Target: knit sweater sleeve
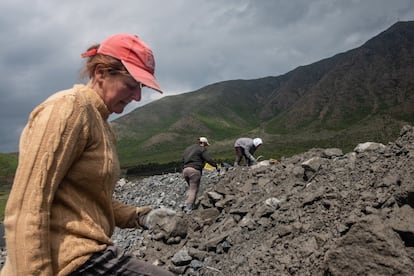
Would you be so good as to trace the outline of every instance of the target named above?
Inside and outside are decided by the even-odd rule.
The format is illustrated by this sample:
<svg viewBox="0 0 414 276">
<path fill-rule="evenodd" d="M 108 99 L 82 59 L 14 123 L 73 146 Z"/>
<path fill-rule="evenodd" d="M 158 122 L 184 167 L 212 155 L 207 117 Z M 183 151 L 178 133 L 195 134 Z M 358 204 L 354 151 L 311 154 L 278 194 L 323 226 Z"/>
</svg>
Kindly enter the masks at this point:
<svg viewBox="0 0 414 276">
<path fill-rule="evenodd" d="M 114 199 L 112 201 L 112 206 L 114 213 L 115 221 L 115 225 L 121 228 L 124 228 L 133 227 L 135 224 L 137 216 L 137 209 L 136 207 L 124 204 Z"/>
<path fill-rule="evenodd" d="M 7 237 L 8 258 L 10 258 L 14 275 L 54 275 L 51 260 L 51 253 L 49 241 L 51 207 L 56 190 L 73 162 L 80 154 L 87 142 L 86 119 L 82 107 L 73 95 L 67 95 L 63 97 L 48 101 L 39 106 L 32 112 L 28 122 L 21 136 L 19 152 L 19 163 L 12 189 L 7 203 L 5 224 Z"/>
</svg>

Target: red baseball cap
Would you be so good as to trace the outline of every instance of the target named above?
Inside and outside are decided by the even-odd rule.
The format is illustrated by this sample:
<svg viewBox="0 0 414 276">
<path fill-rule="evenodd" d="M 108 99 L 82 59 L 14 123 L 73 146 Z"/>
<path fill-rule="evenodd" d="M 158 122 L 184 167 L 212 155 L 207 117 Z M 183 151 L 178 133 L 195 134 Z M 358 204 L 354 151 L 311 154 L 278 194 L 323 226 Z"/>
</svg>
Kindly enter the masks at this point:
<svg viewBox="0 0 414 276">
<path fill-rule="evenodd" d="M 116 34 L 109 37 L 101 43 L 98 49 L 92 49 L 82 54 L 82 57 L 89 57 L 98 53 L 110 56 L 120 60 L 135 80 L 161 93 L 163 93 L 154 75 L 155 69 L 155 62 L 152 51 L 138 36 L 129 34 L 122 33 L 120 34 Z"/>
</svg>

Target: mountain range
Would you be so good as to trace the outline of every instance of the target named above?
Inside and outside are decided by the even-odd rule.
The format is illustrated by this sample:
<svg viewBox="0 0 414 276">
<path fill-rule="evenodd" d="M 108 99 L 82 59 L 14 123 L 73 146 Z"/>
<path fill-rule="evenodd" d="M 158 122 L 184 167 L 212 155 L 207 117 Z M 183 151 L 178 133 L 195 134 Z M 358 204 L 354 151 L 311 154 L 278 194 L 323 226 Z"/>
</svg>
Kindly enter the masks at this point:
<svg viewBox="0 0 414 276">
<path fill-rule="evenodd" d="M 402 125 L 414 123 L 414 21 L 398 22 L 357 48 L 333 56 L 308 65 L 301 66 L 283 75 L 247 80 L 232 80 L 215 83 L 194 91 L 172 96 L 167 96 L 143 106 L 111 122 L 118 139 L 118 151 L 123 168 L 135 166 L 139 164 L 181 162 L 182 150 L 201 136 L 206 136 L 211 144 L 209 150 L 212 157 L 219 160 L 232 160 L 234 153 L 233 143 L 239 137 L 261 137 L 264 142 L 255 155 L 268 159 L 278 159 L 314 148 L 326 148 L 335 147 L 348 151 L 361 142 L 371 141 L 385 143 L 395 140 Z"/>
</svg>

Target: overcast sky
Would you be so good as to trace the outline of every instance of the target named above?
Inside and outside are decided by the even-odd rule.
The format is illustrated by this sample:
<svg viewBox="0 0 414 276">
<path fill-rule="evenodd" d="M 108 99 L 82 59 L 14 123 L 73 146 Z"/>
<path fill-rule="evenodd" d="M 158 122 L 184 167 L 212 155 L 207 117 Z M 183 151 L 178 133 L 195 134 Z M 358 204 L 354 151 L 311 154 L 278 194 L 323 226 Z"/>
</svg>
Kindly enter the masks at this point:
<svg viewBox="0 0 414 276">
<path fill-rule="evenodd" d="M 13 152 L 18 150 L 19 137 L 32 109 L 54 92 L 72 87 L 75 83 L 86 82 L 78 77 L 84 62 L 79 56 L 88 46 L 100 42 L 111 34 L 122 32 L 137 34 L 152 48 L 156 62 L 156 76 L 161 86 L 165 91 L 164 96 L 193 91 L 213 83 L 235 79 L 252 79 L 270 76 L 279 76 L 294 69 L 360 46 L 398 21 L 409 21 L 414 19 L 414 0 L 223 0 L 124 0 L 120 1 L 84 0 L 59 1 L 45 0 L 1 0 L 0 5 L 0 93 L 1 97 L 0 116 L 0 152 Z M 160 98 L 162 94 L 146 89 L 141 103 L 132 104 L 124 111 L 123 115 L 142 104 Z"/>
</svg>

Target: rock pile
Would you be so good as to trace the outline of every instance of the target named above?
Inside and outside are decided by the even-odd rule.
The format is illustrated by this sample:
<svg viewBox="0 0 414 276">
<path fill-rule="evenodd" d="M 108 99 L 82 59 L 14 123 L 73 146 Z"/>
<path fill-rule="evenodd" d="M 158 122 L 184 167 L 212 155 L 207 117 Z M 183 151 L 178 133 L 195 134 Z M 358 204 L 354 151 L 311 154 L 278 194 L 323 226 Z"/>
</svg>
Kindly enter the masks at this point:
<svg viewBox="0 0 414 276">
<path fill-rule="evenodd" d="M 205 172 L 202 179 L 202 190 L 199 196 L 198 208 L 190 214 L 184 214 L 189 226 L 187 237 L 178 244 L 168 245 L 160 241 L 151 240 L 151 235 L 145 231 L 118 231 L 113 235 L 116 242 L 144 260 L 164 266 L 180 275 L 410 275 L 414 267 L 414 127 L 405 125 L 398 140 L 387 145 L 369 142 L 357 145 L 354 151 L 345 154 L 339 149 L 312 149 L 305 153 L 280 160 L 266 160 L 251 168 L 242 167 L 230 168 L 219 174 L 215 172 Z M 178 210 L 184 201 L 186 185 L 179 174 L 159 175 L 133 182 L 119 182 L 116 195 L 127 203 L 167 207 Z"/>
<path fill-rule="evenodd" d="M 114 196 L 128 204 L 170 208 L 179 212 L 188 225 L 188 234 L 179 243 L 169 244 L 154 239 L 148 230 L 116 230 L 113 237 L 116 244 L 144 260 L 165 267 L 179 275 L 411 275 L 414 267 L 414 127 L 405 126 L 397 140 L 386 145 L 370 142 L 358 145 L 353 151 L 345 154 L 339 149 L 312 149 L 304 153 L 280 160 L 266 160 L 250 168 L 244 167 L 226 168 L 219 173 L 207 171 L 203 174 L 197 209 L 187 215 L 180 210 L 185 198 L 186 184 L 179 173 L 174 173 L 133 180 L 120 179 Z"/>
</svg>

